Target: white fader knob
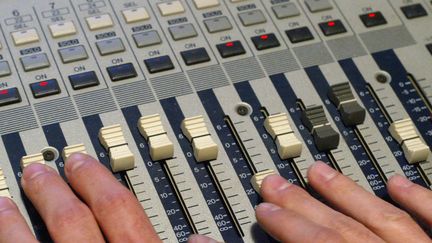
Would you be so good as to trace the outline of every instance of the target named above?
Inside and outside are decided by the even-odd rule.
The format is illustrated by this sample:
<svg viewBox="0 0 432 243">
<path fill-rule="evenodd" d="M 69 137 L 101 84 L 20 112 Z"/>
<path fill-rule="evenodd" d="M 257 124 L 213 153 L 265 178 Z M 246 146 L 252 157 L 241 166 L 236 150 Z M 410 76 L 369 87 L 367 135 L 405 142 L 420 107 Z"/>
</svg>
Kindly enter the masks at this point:
<svg viewBox="0 0 432 243">
<path fill-rule="evenodd" d="M 194 152 L 195 159 L 199 162 L 213 160 L 217 159 L 218 151 L 218 146 L 213 140 L 208 130 L 203 116 L 194 116 L 196 117 L 187 118 L 183 120 L 181 127 L 183 133 L 188 139 L 192 144 Z"/>
<path fill-rule="evenodd" d="M 31 164 L 36 163 L 45 164 L 45 162 L 44 157 L 42 153 L 39 153 L 35 154 L 29 155 L 22 157 L 20 164 L 22 169 L 23 169 Z"/>
<path fill-rule="evenodd" d="M 398 141 L 401 145 L 406 158 L 410 164 L 421 162 L 427 160 L 430 152 L 430 148 L 426 145 L 420 137 L 411 119 L 408 118 L 403 120 L 397 121 L 390 125 L 389 131 L 393 138 Z"/>
<path fill-rule="evenodd" d="M 283 159 L 287 159 L 297 157 L 301 155 L 302 149 L 302 144 L 298 138 L 295 135 L 289 123 L 288 118 L 286 113 L 283 113 L 275 115 L 269 116 L 265 121 L 264 125 L 267 131 L 272 137 L 274 139 L 278 149 L 279 156 Z"/>
<path fill-rule="evenodd" d="M 80 153 L 87 154 L 87 152 L 84 144 L 79 144 L 75 145 L 71 145 L 64 148 L 63 151 L 62 156 L 65 162 L 68 159 L 71 154 L 76 153 Z"/>
<path fill-rule="evenodd" d="M 134 156 L 127 144 L 121 127 L 119 124 L 101 128 L 99 134 L 99 139 L 101 143 L 109 153 L 110 159 L 110 164 L 113 172 L 125 171 L 135 168 L 135 161 Z"/>
<path fill-rule="evenodd" d="M 265 177 L 270 176 L 268 175 L 273 175 L 278 174 L 273 170 L 265 170 L 260 172 L 259 172 L 254 175 L 251 179 L 251 183 L 254 189 L 259 193 L 260 193 L 260 189 L 262 185 L 262 183 Z"/>
<path fill-rule="evenodd" d="M 2 168 L 0 168 L 0 197 L 6 197 L 11 198 L 11 197 L 8 186 L 7 187 L 6 179 L 3 172 Z"/>
<path fill-rule="evenodd" d="M 169 138 L 166 131 L 165 131 L 159 114 L 149 115 L 150 116 L 141 117 L 138 123 L 138 127 L 142 135 L 148 142 L 150 153 L 152 160 L 156 161 L 168 159 L 174 157 L 174 146 L 172 142 Z"/>
</svg>

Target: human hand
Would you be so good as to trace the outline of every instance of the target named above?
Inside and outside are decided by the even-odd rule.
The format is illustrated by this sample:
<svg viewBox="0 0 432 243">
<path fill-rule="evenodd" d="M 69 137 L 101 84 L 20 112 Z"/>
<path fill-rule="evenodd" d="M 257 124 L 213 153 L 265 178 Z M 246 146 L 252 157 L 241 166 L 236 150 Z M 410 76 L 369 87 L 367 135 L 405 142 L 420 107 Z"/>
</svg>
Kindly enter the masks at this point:
<svg viewBox="0 0 432 243">
<path fill-rule="evenodd" d="M 321 162 L 317 162 L 308 170 L 309 185 L 336 209 L 329 207 L 312 197 L 300 187 L 290 184 L 280 176 L 269 176 L 264 179 L 261 190 L 261 195 L 265 202 L 259 205 L 256 210 L 256 216 L 259 224 L 271 235 L 282 242 L 399 242 L 403 243 L 410 242 L 431 242 L 431 240 L 415 221 L 404 211 L 382 200 L 368 192 L 351 180 Z M 432 225 L 432 191 L 428 190 L 409 181 L 401 176 L 397 175 L 388 180 L 388 191 L 393 200 L 427 224 L 430 229 Z M 195 242 L 217 242 L 202 236 L 194 236 Z"/>
<path fill-rule="evenodd" d="M 34 205 L 44 221 L 53 240 L 60 243 L 69 242 L 105 242 L 104 236 L 108 242 L 161 242 L 154 230 L 143 209 L 133 194 L 117 181 L 107 169 L 97 161 L 89 156 L 82 154 L 72 154 L 65 165 L 65 173 L 71 186 L 78 196 L 76 196 L 72 190 L 60 176 L 50 167 L 39 164 L 30 165 L 24 171 L 22 179 L 22 186 L 26 195 Z M 10 199 L 0 198 L 0 242 L 37 242 L 15 204 Z"/>
</svg>

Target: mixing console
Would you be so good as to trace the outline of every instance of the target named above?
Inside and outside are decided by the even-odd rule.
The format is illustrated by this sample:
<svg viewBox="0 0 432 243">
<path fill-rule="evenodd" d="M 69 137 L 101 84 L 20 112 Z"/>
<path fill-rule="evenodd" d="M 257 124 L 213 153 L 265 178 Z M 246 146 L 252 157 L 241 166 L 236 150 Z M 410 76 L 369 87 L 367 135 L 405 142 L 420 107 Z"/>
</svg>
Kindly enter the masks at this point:
<svg viewBox="0 0 432 243">
<path fill-rule="evenodd" d="M 10 197 L 15 201 L 40 242 L 52 242 L 41 218 L 22 192 L 20 181 L 23 168 L 32 163 L 43 163 L 55 169 L 64 177 L 64 160 L 75 151 L 96 156 L 127 187 L 136 195 L 163 242 L 185 242 L 192 233 L 207 235 L 224 242 L 275 242 L 257 224 L 253 210 L 262 200 L 258 192 L 263 178 L 270 174 L 280 174 L 292 183 L 308 189 L 307 168 L 317 160 L 322 160 L 381 198 L 389 200 L 385 183 L 392 175 L 401 174 L 420 185 L 431 189 L 432 177 L 432 71 L 432 1 L 421 0 L 113 0 L 2 0 L 0 6 L 0 195 Z"/>
</svg>

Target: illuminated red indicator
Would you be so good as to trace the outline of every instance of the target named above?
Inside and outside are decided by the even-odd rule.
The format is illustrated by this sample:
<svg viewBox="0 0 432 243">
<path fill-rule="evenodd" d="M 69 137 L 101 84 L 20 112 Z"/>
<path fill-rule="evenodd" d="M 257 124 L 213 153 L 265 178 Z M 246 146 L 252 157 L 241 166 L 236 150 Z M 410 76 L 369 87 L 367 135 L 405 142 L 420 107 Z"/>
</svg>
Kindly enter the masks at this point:
<svg viewBox="0 0 432 243">
<path fill-rule="evenodd" d="M 260 38 L 262 40 L 267 40 L 268 39 L 268 35 L 261 35 Z"/>
<path fill-rule="evenodd" d="M 233 47 L 234 45 L 234 43 L 232 42 L 228 42 L 227 44 L 226 42 L 226 47 Z"/>
<path fill-rule="evenodd" d="M 328 22 L 328 26 L 331 27 L 335 26 L 335 22 L 331 21 L 332 22 Z"/>
<path fill-rule="evenodd" d="M 376 16 L 376 14 L 374 13 L 369 13 L 368 16 L 370 18 L 375 18 Z"/>
<path fill-rule="evenodd" d="M 49 83 L 47 81 L 43 81 L 38 84 L 42 87 L 43 87 L 47 86 Z"/>
<path fill-rule="evenodd" d="M 8 94 L 8 90 L 0 90 L 0 95 L 4 95 Z"/>
</svg>

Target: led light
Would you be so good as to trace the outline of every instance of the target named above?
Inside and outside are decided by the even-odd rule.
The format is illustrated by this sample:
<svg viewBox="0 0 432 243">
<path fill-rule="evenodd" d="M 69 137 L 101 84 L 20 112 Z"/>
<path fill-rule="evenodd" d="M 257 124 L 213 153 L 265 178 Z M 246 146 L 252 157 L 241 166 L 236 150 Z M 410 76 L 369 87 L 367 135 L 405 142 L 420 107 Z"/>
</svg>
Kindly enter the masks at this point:
<svg viewBox="0 0 432 243">
<path fill-rule="evenodd" d="M 261 40 L 267 40 L 268 39 L 268 35 L 262 35 L 260 36 Z"/>
<path fill-rule="evenodd" d="M 48 82 L 47 81 L 43 81 L 38 84 L 42 87 L 44 87 L 48 85 Z"/>
<path fill-rule="evenodd" d="M 370 18 L 375 18 L 376 16 L 376 14 L 374 13 L 369 13 L 368 16 Z"/>
<path fill-rule="evenodd" d="M 234 43 L 233 42 L 230 42 L 226 43 L 227 48 L 228 47 L 230 47 L 234 46 Z"/>
<path fill-rule="evenodd" d="M 0 90 L 0 94 L 3 95 L 4 95 L 8 94 L 8 90 Z"/>
<path fill-rule="evenodd" d="M 331 21 L 332 22 L 328 22 L 328 26 L 330 27 L 334 27 L 335 26 L 335 22 Z"/>
</svg>

